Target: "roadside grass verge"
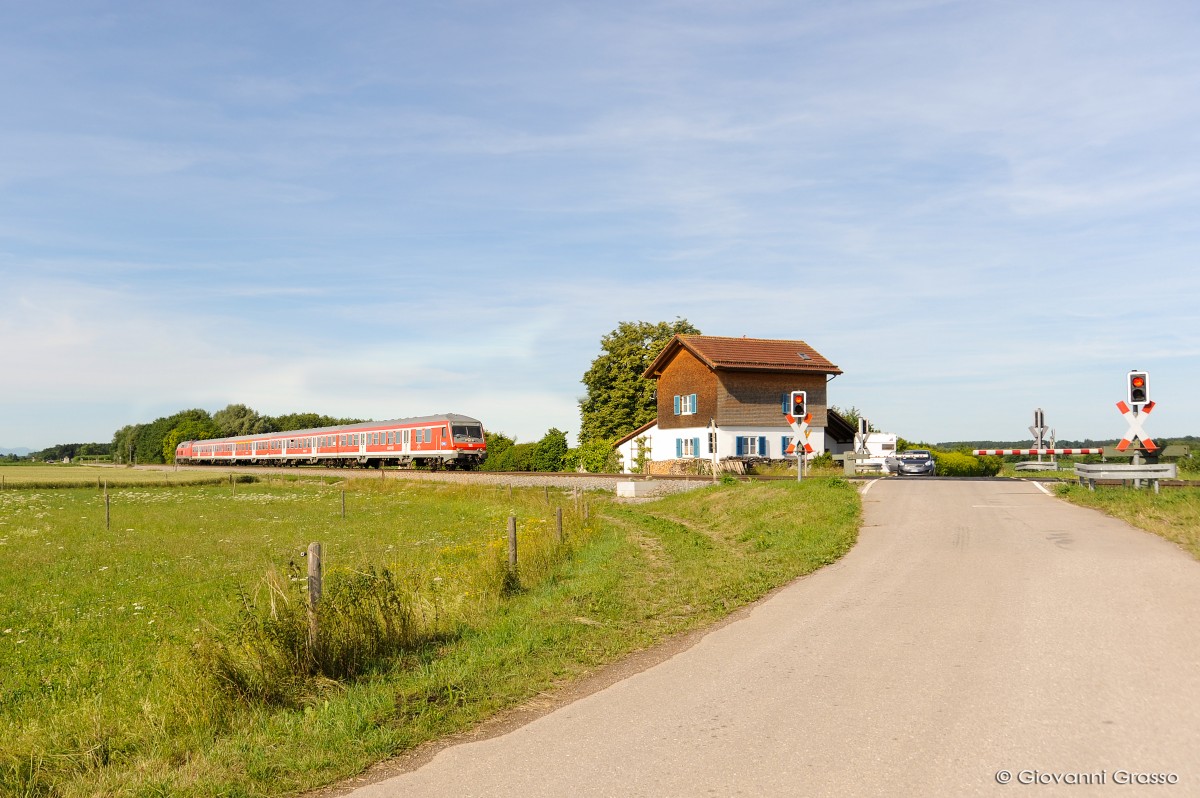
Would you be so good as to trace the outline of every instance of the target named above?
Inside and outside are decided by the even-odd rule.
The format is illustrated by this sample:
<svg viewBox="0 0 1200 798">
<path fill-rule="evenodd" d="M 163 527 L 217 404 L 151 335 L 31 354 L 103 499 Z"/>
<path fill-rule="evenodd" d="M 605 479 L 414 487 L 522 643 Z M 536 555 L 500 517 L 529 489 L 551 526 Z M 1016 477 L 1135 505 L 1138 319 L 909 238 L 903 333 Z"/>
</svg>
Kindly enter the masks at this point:
<svg viewBox="0 0 1200 798">
<path fill-rule="evenodd" d="M 1060 484 L 1055 487 L 1056 495 L 1078 505 L 1094 508 L 1176 543 L 1200 560 L 1200 489 L 1188 487 L 1164 489 L 1158 494 L 1149 489 L 1138 490 L 1118 487 L 1098 487 L 1094 492 L 1077 484 Z"/>
<path fill-rule="evenodd" d="M 458 730 L 675 633 L 697 628 L 842 555 L 855 541 L 860 513 L 856 489 L 840 479 L 713 486 L 643 504 L 616 504 L 605 494 L 588 494 L 588 519 L 565 491 L 505 488 L 365 480 L 347 483 L 347 518 L 341 518 L 339 489 L 314 483 L 125 490 L 113 495 L 113 528 L 104 532 L 102 499 L 94 489 L 0 491 L 0 712 L 0 794 L 21 796 L 288 795 L 353 775 L 373 762 Z M 390 607 L 405 618 L 404 635 L 353 664 L 351 676 L 336 679 L 306 665 L 295 684 L 277 697 L 231 690 L 213 657 L 223 646 L 239 658 L 237 640 L 262 640 L 254 630 L 301 596 L 302 552 L 311 540 L 323 543 L 327 583 L 362 599 L 354 585 L 387 583 L 377 602 L 357 601 L 363 617 Z M 506 581 L 505 518 L 518 516 L 520 565 L 516 584 Z M 557 543 L 553 518 L 563 508 L 566 543 Z M 352 623 L 342 631 L 348 637 L 365 634 Z"/>
</svg>

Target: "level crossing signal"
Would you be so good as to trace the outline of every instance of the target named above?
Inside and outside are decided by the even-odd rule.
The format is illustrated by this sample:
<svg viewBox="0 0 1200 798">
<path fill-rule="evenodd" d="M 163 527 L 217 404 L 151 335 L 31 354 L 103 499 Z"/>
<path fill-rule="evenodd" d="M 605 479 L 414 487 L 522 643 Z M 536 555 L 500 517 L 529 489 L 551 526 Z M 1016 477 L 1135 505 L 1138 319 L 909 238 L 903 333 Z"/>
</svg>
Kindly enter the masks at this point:
<svg viewBox="0 0 1200 798">
<path fill-rule="evenodd" d="M 807 413 L 806 407 L 807 405 L 807 398 L 806 391 L 792 391 L 790 395 L 789 404 L 789 415 L 797 419 L 804 419 Z"/>
<path fill-rule="evenodd" d="M 1128 400 L 1130 405 L 1143 405 L 1149 403 L 1148 382 L 1148 373 L 1140 371 L 1130 371 L 1128 375 Z"/>
</svg>

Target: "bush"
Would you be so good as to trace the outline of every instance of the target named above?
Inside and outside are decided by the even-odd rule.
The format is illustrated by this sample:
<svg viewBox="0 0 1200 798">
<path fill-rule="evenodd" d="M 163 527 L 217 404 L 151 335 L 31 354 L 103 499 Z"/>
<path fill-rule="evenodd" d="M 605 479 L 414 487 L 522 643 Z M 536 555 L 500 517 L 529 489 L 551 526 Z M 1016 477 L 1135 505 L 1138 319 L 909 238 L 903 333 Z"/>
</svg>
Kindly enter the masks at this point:
<svg viewBox="0 0 1200 798">
<path fill-rule="evenodd" d="M 595 439 L 569 450 L 563 460 L 562 466 L 564 471 L 576 471 L 581 467 L 589 473 L 619 473 L 621 464 L 620 458 L 611 441 L 604 439 Z"/>
<path fill-rule="evenodd" d="M 938 476 L 989 477 L 998 474 L 1002 466 L 1002 460 L 998 457 L 979 457 L 959 452 L 940 452 L 930 450 L 936 462 L 936 472 Z"/>
<path fill-rule="evenodd" d="M 509 446 L 498 453 L 489 452 L 486 458 L 480 466 L 481 470 L 506 472 L 527 471 L 535 471 L 534 465 L 537 443 L 522 443 Z"/>
<path fill-rule="evenodd" d="M 809 460 L 807 465 L 811 468 L 819 468 L 830 469 L 836 465 L 831 452 L 823 452 L 823 453 Z"/>
<path fill-rule="evenodd" d="M 428 641 L 437 630 L 427 623 L 419 625 L 412 610 L 412 597 L 403 591 L 389 570 L 368 568 L 366 572 L 334 571 L 327 576 L 319 606 L 319 625 L 315 645 L 309 646 L 305 579 L 272 572 L 265 579 L 257 596 L 242 594 L 239 621 L 225 634 L 212 629 L 195 649 L 200 662 L 223 691 L 244 701 L 294 706 L 334 681 L 352 678 L 388 661 L 397 654 Z"/>
</svg>

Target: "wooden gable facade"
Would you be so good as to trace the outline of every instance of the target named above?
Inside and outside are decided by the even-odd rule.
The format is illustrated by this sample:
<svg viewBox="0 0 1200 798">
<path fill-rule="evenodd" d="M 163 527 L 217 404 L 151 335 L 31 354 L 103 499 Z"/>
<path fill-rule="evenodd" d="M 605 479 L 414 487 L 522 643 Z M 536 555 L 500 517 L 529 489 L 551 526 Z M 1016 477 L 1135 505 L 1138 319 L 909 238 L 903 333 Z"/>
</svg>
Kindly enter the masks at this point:
<svg viewBox="0 0 1200 798">
<path fill-rule="evenodd" d="M 807 391 L 813 427 L 825 427 L 828 423 L 827 381 L 842 371 L 803 341 L 677 335 L 667 345 L 643 375 L 657 381 L 658 426 L 664 430 L 707 426 L 711 419 L 718 428 L 787 426 L 783 416 L 783 406 L 786 395 L 795 389 Z"/>
</svg>

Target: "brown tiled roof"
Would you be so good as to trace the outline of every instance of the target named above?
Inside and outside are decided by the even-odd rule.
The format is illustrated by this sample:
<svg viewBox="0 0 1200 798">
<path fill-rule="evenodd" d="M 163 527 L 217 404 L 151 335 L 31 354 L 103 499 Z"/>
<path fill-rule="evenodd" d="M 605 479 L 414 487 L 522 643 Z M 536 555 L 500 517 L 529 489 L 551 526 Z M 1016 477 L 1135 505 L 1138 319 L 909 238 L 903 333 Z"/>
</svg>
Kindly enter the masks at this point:
<svg viewBox="0 0 1200 798">
<path fill-rule="evenodd" d="M 842 374 L 841 370 L 803 341 L 741 338 L 692 335 L 675 335 L 643 375 L 647 378 L 657 378 L 680 348 L 687 349 L 712 370 L 762 371 L 794 373 L 801 372 L 813 372 L 827 374 Z"/>
</svg>

